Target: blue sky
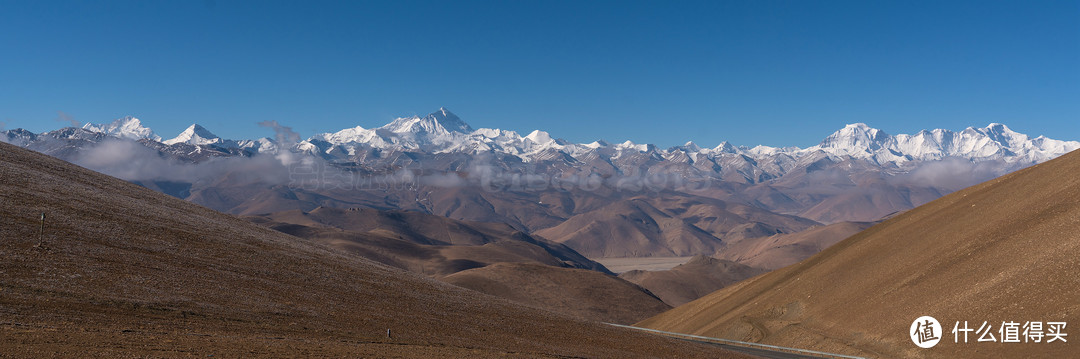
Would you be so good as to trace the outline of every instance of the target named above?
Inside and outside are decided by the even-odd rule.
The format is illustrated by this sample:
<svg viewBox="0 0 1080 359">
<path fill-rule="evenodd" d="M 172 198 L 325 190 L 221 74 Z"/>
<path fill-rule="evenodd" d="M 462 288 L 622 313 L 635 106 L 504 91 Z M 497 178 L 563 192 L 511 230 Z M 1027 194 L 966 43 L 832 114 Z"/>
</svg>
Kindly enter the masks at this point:
<svg viewBox="0 0 1080 359">
<path fill-rule="evenodd" d="M 307 136 L 354 126 L 377 127 L 397 117 L 431 112 L 444 105 L 475 127 L 497 127 L 526 133 L 538 128 L 575 142 L 631 140 L 669 146 L 692 140 L 706 147 L 727 140 L 739 145 L 811 146 L 846 123 L 863 122 L 891 133 L 911 133 L 924 128 L 958 129 L 1001 121 L 1019 132 L 1080 141 L 1080 1 L 708 1 L 704 2 L 564 1 L 74 1 L 0 1 L 0 119 L 7 128 L 23 127 L 37 132 L 63 127 L 56 112 L 61 110 L 76 121 L 101 123 L 132 114 L 167 139 L 196 121 L 225 138 L 250 138 L 271 135 L 256 122 L 275 119 Z"/>
</svg>

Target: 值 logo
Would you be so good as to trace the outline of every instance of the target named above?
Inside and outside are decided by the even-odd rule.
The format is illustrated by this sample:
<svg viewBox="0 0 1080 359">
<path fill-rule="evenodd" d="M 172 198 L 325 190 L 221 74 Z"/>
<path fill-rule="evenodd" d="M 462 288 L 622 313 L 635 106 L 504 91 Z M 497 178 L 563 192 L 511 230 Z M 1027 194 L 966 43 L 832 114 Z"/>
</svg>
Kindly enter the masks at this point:
<svg viewBox="0 0 1080 359">
<path fill-rule="evenodd" d="M 942 333 L 942 328 L 939 322 L 934 318 L 930 316 L 923 316 L 918 318 L 912 323 L 908 333 L 915 344 L 922 348 L 930 348 L 936 345 L 940 340 Z"/>
</svg>

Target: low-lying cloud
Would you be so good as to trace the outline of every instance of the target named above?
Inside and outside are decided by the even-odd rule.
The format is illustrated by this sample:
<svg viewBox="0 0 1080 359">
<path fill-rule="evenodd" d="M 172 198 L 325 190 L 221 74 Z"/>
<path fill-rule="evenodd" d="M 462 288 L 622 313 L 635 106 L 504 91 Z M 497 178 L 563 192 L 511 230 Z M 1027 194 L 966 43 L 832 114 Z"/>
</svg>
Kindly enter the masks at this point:
<svg viewBox="0 0 1080 359">
<path fill-rule="evenodd" d="M 214 158 L 198 163 L 189 163 L 162 156 L 159 152 L 136 142 L 118 139 L 111 139 L 103 142 L 77 155 L 73 162 L 82 166 L 129 181 L 170 181 L 194 183 L 219 179 L 228 177 L 231 181 L 246 182 L 262 182 L 272 184 L 288 184 L 288 167 L 272 156 L 264 155 Z"/>
<path fill-rule="evenodd" d="M 708 186 L 708 181 L 694 181 L 675 174 L 655 174 L 605 176 L 595 173 L 579 173 L 549 174 L 521 169 L 510 169 L 480 160 L 458 172 L 440 168 L 428 168 L 418 162 L 406 167 L 378 172 L 344 169 L 312 154 L 293 152 L 283 148 L 276 154 L 257 154 L 251 157 L 239 156 L 210 158 L 196 163 L 177 160 L 134 141 L 119 139 L 109 139 L 81 152 L 71 161 L 90 169 L 130 181 L 164 181 L 221 186 L 256 184 L 272 185 L 285 185 L 291 188 L 311 191 L 416 189 L 421 187 L 436 188 L 455 188 L 474 186 L 486 191 L 598 190 L 604 188 L 626 191 L 699 190 Z M 286 127 L 281 136 L 290 136 Z"/>
<path fill-rule="evenodd" d="M 680 174 L 662 173 L 643 173 L 639 176 L 625 175 L 605 175 L 587 172 L 548 173 L 505 167 L 496 162 L 479 159 L 458 172 L 439 168 L 425 168 L 418 162 L 406 167 L 374 172 L 340 167 L 314 155 L 290 151 L 284 146 L 275 154 L 210 158 L 196 163 L 177 160 L 134 141 L 112 138 L 82 152 L 73 161 L 79 165 L 129 181 L 166 181 L 219 186 L 262 184 L 270 186 L 279 185 L 316 192 L 345 190 L 393 190 L 427 188 L 452 188 L 475 186 L 485 191 L 599 190 L 605 188 L 619 191 L 652 192 L 671 190 L 693 192 L 711 187 L 713 178 L 687 178 Z M 828 169 L 809 174 L 795 192 L 824 196 L 859 191 L 894 191 L 899 187 L 933 188 L 948 193 L 994 178 L 1008 171 L 1007 164 L 996 162 L 972 162 L 966 159 L 948 158 L 940 161 L 926 162 L 902 174 L 890 176 L 878 173 L 875 180 L 856 180 L 840 169 Z M 276 129 L 279 138 L 296 139 L 296 133 L 271 121 L 263 125 Z"/>
<path fill-rule="evenodd" d="M 904 174 L 898 175 L 890 179 L 890 183 L 897 185 L 906 185 L 944 189 L 950 191 L 955 191 L 1001 176 L 1009 171 L 1007 164 L 997 161 L 974 162 L 961 158 L 946 158 L 941 160 L 926 162 L 914 169 Z"/>
</svg>

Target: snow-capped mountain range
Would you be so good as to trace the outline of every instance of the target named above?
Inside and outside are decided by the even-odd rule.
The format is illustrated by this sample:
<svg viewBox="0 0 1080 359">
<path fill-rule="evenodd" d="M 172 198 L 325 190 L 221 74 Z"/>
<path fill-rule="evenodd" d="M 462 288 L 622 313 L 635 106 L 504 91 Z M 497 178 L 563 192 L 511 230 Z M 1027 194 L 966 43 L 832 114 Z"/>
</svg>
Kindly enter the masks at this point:
<svg viewBox="0 0 1080 359">
<path fill-rule="evenodd" d="M 754 158 L 781 155 L 797 158 L 820 151 L 833 155 L 875 160 L 879 164 L 958 157 L 974 160 L 1001 159 L 1008 161 L 1026 161 L 1041 162 L 1079 148 L 1080 142 L 1055 140 L 1041 136 L 1033 139 L 1026 135 L 1011 130 L 1004 125 L 995 123 L 983 128 L 968 128 L 959 132 L 941 129 L 925 130 L 913 135 L 904 134 L 893 136 L 862 123 L 851 124 L 826 137 L 820 144 L 809 148 L 738 147 L 725 142 L 713 148 L 701 148 L 692 142 L 665 150 L 650 144 L 638 144 L 628 141 L 612 145 L 601 141 L 585 144 L 575 144 L 553 137 L 546 132 L 537 129 L 524 137 L 513 131 L 485 128 L 474 130 L 459 118 L 444 108 L 425 117 L 400 118 L 380 128 L 368 129 L 358 127 L 317 135 L 299 144 L 298 148 L 308 152 L 338 157 L 342 154 L 351 155 L 361 148 L 370 148 L 438 153 L 464 152 L 470 154 L 493 152 L 516 156 L 525 161 L 542 160 L 556 152 L 577 158 L 599 150 L 611 150 L 616 158 L 620 152 L 652 153 L 665 158 L 678 151 L 690 156 L 692 162 L 701 156 L 710 157 L 722 154 L 740 154 Z"/>
<path fill-rule="evenodd" d="M 749 205 L 784 215 L 794 215 L 824 223 L 843 221 L 872 221 L 926 203 L 942 195 L 1080 149 L 1080 142 L 1026 136 L 998 123 L 956 131 L 938 129 L 894 136 L 860 123 L 848 125 L 810 147 L 735 146 L 727 142 L 708 148 L 689 143 L 664 149 L 651 144 L 594 142 L 575 144 L 539 130 L 523 136 L 513 131 L 484 128 L 475 129 L 444 108 L 429 115 L 399 118 L 379 128 L 354 127 L 302 139 L 277 124 L 275 139 L 227 140 L 196 124 L 166 141 L 131 116 L 108 123 L 65 128 L 38 134 L 21 129 L 0 132 L 0 140 L 32 149 L 225 212 L 247 214 L 326 206 L 416 210 L 460 219 L 511 223 L 521 229 L 548 227 L 581 211 L 590 210 L 648 191 L 707 202 L 717 200 Z M 754 227 L 752 233 L 776 233 L 764 227 Z"/>
<path fill-rule="evenodd" d="M 225 140 L 196 123 L 172 139 L 164 140 L 134 117 L 125 117 L 106 124 L 86 124 L 80 131 L 54 132 L 36 135 L 20 130 L 6 131 L 2 140 L 28 145 L 38 137 L 55 133 L 52 137 L 85 138 L 94 133 L 117 138 L 154 143 L 152 147 L 164 152 L 209 153 L 222 156 L 277 152 L 281 147 L 317 156 L 338 163 L 401 165 L 400 153 L 413 153 L 406 161 L 417 161 L 418 156 L 475 155 L 490 154 L 522 163 L 601 170 L 608 166 L 613 173 L 652 172 L 655 166 L 669 170 L 666 165 L 679 164 L 682 172 L 695 172 L 699 175 L 731 179 L 734 172 L 750 184 L 779 177 L 798 165 L 826 158 L 833 162 L 856 159 L 891 168 L 903 168 L 911 162 L 933 161 L 951 157 L 962 158 L 973 162 L 1000 161 L 1014 167 L 1043 162 L 1080 147 L 1080 142 L 1050 139 L 1043 136 L 1032 138 L 995 123 L 983 128 L 970 127 L 958 132 L 943 129 L 925 130 L 912 135 L 891 135 L 862 123 L 850 124 L 828 136 L 818 145 L 806 148 L 758 146 L 754 147 L 734 146 L 726 141 L 713 148 L 703 148 L 691 142 L 664 150 L 650 144 L 638 144 L 629 141 L 613 144 L 600 141 L 578 144 L 553 137 L 547 132 L 536 130 L 523 137 L 514 131 L 486 128 L 474 129 L 448 110 L 443 108 L 426 116 L 399 118 L 382 127 L 367 129 L 359 126 L 330 133 L 318 134 L 300 142 L 283 144 L 268 138 L 252 140 Z"/>
</svg>

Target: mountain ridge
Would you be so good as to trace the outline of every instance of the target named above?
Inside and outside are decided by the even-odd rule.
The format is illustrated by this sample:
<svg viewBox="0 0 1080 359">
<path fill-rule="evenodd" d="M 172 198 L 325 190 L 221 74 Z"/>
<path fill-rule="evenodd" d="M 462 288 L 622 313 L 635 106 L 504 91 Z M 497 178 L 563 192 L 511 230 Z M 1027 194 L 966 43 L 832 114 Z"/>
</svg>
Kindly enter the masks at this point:
<svg viewBox="0 0 1080 359">
<path fill-rule="evenodd" d="M 527 232 L 550 227 L 589 208 L 646 193 L 674 192 L 753 206 L 784 215 L 796 215 L 824 224 L 846 221 L 870 221 L 923 204 L 944 194 L 1050 159 L 1080 146 L 1080 142 L 1029 137 L 998 123 L 957 132 L 939 129 L 893 136 L 864 124 L 852 124 L 829 135 L 819 145 L 808 147 L 733 146 L 729 141 L 708 149 L 692 142 L 666 149 L 630 141 L 575 144 L 538 129 L 526 135 L 499 129 L 473 128 L 445 108 L 429 115 L 399 118 L 380 128 L 355 127 L 302 139 L 287 128 L 272 122 L 262 123 L 278 131 L 277 139 L 227 140 L 210 144 L 175 143 L 170 145 L 147 138 L 120 147 L 113 142 L 133 141 L 104 132 L 108 126 L 90 125 L 35 134 L 21 129 L 0 132 L 0 141 L 12 143 L 156 188 L 176 188 L 185 198 L 221 211 L 249 215 L 292 209 L 312 209 L 323 205 L 415 210 L 464 220 L 505 222 Z M 439 193 L 471 193 L 465 200 Z M 144 138 L 150 130 L 129 125 Z M 391 190 L 391 195 L 369 191 L 374 189 Z"/>
<path fill-rule="evenodd" d="M 661 149 L 657 146 L 626 141 L 612 145 L 601 141 L 585 144 L 577 144 L 555 137 L 539 128 L 522 137 L 515 131 L 485 128 L 474 129 L 459 117 L 445 108 L 424 116 L 400 117 L 378 128 L 366 129 L 360 126 L 314 135 L 295 144 L 295 149 L 313 154 L 355 153 L 358 146 L 364 145 L 385 150 L 417 150 L 435 153 L 460 152 L 496 152 L 520 157 L 525 161 L 533 160 L 543 151 L 554 150 L 576 158 L 588 152 L 607 148 L 616 151 L 656 152 L 664 154 L 682 152 L 693 160 L 700 156 L 715 156 L 723 154 L 747 155 L 755 159 L 780 155 L 801 158 L 818 151 L 832 155 L 871 159 L 880 164 L 890 163 L 897 164 L 917 160 L 937 160 L 948 157 L 959 157 L 972 160 L 1002 159 L 1016 161 L 1041 162 L 1080 147 L 1080 142 L 1056 140 L 1041 136 L 1035 138 L 1013 131 L 1003 124 L 993 123 L 981 128 L 968 127 L 960 131 L 941 129 L 925 129 L 914 134 L 891 135 L 862 123 L 849 124 L 827 136 L 818 145 L 807 147 L 734 146 L 725 141 L 712 148 L 702 148 L 690 141 L 685 145 Z M 128 116 L 106 124 L 85 124 L 82 129 L 128 139 L 151 139 L 162 142 L 149 128 L 143 127 L 137 118 Z M 163 142 L 168 145 L 192 139 L 190 127 L 179 136 Z M 235 140 L 258 152 L 263 152 L 258 139 L 249 140 Z M 208 141 L 190 144 L 213 144 L 214 137 L 201 136 Z M 208 133 L 213 134 L 202 126 L 194 125 Z"/>
<path fill-rule="evenodd" d="M 94 132 L 102 133 L 117 137 L 134 140 L 149 139 L 156 141 L 161 141 L 160 136 L 156 135 L 152 130 L 141 125 L 141 120 L 133 116 L 126 116 L 115 120 L 108 124 L 96 124 L 88 123 L 83 125 L 82 129 Z"/>
</svg>

